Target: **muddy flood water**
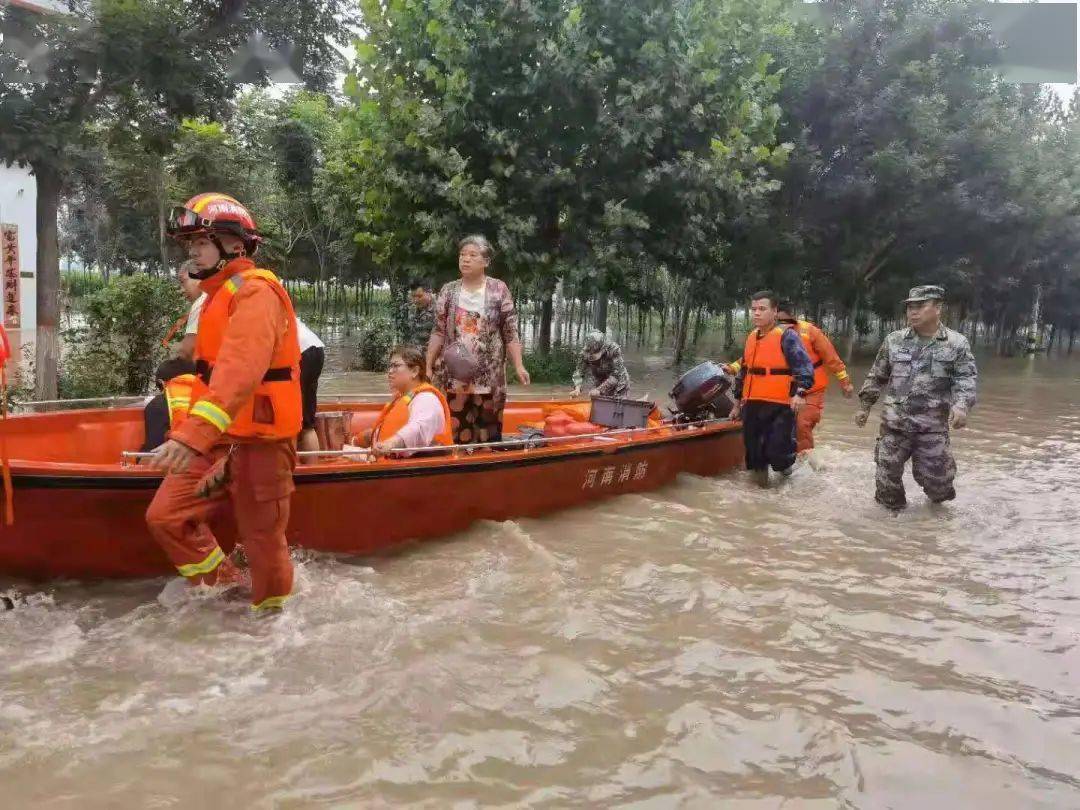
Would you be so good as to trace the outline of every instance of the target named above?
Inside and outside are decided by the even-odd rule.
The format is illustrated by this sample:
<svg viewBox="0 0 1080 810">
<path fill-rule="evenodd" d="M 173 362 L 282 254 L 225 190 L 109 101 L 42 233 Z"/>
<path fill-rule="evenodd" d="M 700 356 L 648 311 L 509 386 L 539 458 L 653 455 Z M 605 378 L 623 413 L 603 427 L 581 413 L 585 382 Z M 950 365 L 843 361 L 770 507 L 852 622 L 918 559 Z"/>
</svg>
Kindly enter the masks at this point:
<svg viewBox="0 0 1080 810">
<path fill-rule="evenodd" d="M 0 806 L 7 808 L 627 807 L 640 808 L 1078 808 L 1080 792 L 1080 358 L 981 360 L 980 401 L 967 429 L 955 434 L 959 498 L 933 509 L 908 476 L 910 508 L 894 517 L 873 504 L 873 427 L 852 427 L 853 405 L 833 390 L 819 434 L 823 470 L 804 468 L 770 492 L 755 487 L 743 471 L 712 479 L 685 477 L 666 489 L 537 519 L 477 525 L 467 532 L 375 560 L 298 554 L 298 592 L 285 614 L 254 620 L 244 604 L 195 597 L 158 581 L 33 585 L 0 579 L 0 589 L 20 604 L 0 617 Z M 664 397 L 673 376 L 656 356 L 635 361 L 636 391 Z M 336 374 L 323 381 L 325 392 L 383 390 L 376 375 Z M 379 504 L 355 504 L 357 525 Z"/>
</svg>

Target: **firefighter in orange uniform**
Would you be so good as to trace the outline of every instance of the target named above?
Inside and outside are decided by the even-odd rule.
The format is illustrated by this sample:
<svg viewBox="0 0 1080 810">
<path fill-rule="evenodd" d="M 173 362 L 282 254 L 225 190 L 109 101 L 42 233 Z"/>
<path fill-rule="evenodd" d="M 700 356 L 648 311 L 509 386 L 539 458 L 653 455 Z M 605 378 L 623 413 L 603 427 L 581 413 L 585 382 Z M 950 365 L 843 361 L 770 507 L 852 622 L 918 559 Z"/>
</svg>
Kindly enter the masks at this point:
<svg viewBox="0 0 1080 810">
<path fill-rule="evenodd" d="M 803 455 L 814 448 L 813 431 L 822 418 L 828 377 L 827 371 L 832 373 L 839 382 L 844 398 L 851 398 L 854 394 L 854 387 L 849 377 L 846 367 L 829 338 L 819 327 L 809 321 L 796 319 L 794 302 L 782 301 L 779 308 L 778 321 L 781 325 L 794 327 L 799 333 L 805 347 L 814 365 L 814 385 L 807 393 L 805 406 L 797 416 L 797 453 Z"/>
<path fill-rule="evenodd" d="M 844 363 L 827 335 L 816 325 L 806 320 L 798 320 L 795 315 L 795 307 L 792 301 L 781 301 L 778 306 L 777 323 L 781 326 L 794 328 L 798 333 L 814 367 L 814 383 L 805 396 L 805 405 L 797 415 L 796 422 L 797 454 L 801 456 L 808 454 L 814 447 L 813 431 L 822 418 L 828 377 L 826 370 L 832 373 L 840 384 L 845 398 L 851 398 L 855 392 Z M 737 361 L 725 367 L 733 374 L 738 373 L 742 363 Z"/>
<path fill-rule="evenodd" d="M 196 373 L 186 418 L 178 419 L 151 464 L 167 473 L 146 515 L 151 533 L 189 584 L 226 584 L 242 579 L 239 571 L 204 526 L 217 510 L 231 505 L 250 567 L 253 608 L 279 609 L 292 591 L 293 571 L 285 536 L 294 485 L 292 475 L 296 462 L 296 437 L 301 429 L 300 355 L 295 314 L 287 292 L 274 274 L 257 268 L 251 258 L 261 240 L 252 215 L 232 197 L 216 193 L 198 195 L 171 213 L 167 232 L 185 245 L 198 270 L 191 271 L 208 297 L 201 315 L 195 350 Z"/>
</svg>

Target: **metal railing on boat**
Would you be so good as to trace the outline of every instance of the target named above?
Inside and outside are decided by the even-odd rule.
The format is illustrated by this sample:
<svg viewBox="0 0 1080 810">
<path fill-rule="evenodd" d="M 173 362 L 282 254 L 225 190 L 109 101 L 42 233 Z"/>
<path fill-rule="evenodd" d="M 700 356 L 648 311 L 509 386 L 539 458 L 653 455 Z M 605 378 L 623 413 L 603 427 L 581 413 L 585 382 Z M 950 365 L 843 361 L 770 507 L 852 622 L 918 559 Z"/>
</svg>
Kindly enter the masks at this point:
<svg viewBox="0 0 1080 810">
<path fill-rule="evenodd" d="M 626 428 L 573 436 L 538 436 L 484 443 L 444 446 L 440 445 L 415 448 L 398 448 L 387 451 L 385 455 L 405 458 L 420 454 L 443 454 L 453 458 L 475 454 L 479 450 L 537 449 L 558 444 L 589 439 L 599 442 L 616 442 L 618 437 L 630 437 L 634 435 L 673 429 L 679 430 L 733 423 L 730 418 L 716 418 L 683 423 L 665 422 L 659 425 L 636 428 Z M 376 460 L 366 448 L 351 448 L 339 450 L 298 451 L 297 455 L 301 457 L 324 457 L 335 458 L 366 457 L 356 459 L 371 463 Z M 125 451 L 120 454 L 124 461 L 150 459 L 156 455 L 152 452 L 135 452 Z"/>
<path fill-rule="evenodd" d="M 136 396 L 115 396 L 46 400 L 22 401 L 15 400 L 12 404 L 14 409 L 30 408 L 32 409 L 81 405 L 92 403 L 105 403 L 107 408 L 126 407 L 143 402 L 147 398 L 144 394 Z"/>
<path fill-rule="evenodd" d="M 129 407 L 145 401 L 150 394 L 138 394 L 122 396 L 86 396 L 68 400 L 30 400 L 23 402 L 15 400 L 12 404 L 12 408 L 30 408 L 35 409 L 104 403 L 107 408 Z M 339 394 L 319 394 L 319 405 L 351 404 L 357 402 L 389 403 L 390 393 L 341 393 Z M 534 396 L 514 396 L 510 403 L 541 403 L 554 401 L 550 395 L 538 394 Z M 572 401 L 574 397 L 565 397 L 566 402 Z M 559 397 L 555 397 L 555 401 L 563 401 Z"/>
</svg>

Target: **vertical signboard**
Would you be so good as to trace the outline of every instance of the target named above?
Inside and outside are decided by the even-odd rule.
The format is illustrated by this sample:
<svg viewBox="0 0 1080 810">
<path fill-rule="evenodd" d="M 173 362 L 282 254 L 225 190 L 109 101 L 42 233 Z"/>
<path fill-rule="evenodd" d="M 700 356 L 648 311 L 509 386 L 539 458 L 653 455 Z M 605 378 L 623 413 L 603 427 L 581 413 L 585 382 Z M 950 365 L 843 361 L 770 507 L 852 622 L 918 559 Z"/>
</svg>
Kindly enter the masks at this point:
<svg viewBox="0 0 1080 810">
<path fill-rule="evenodd" d="M 2 271 L 2 293 L 3 323 L 7 329 L 18 329 L 21 325 L 20 292 L 20 268 L 18 234 L 18 226 L 13 224 L 0 224 L 0 271 Z"/>
</svg>

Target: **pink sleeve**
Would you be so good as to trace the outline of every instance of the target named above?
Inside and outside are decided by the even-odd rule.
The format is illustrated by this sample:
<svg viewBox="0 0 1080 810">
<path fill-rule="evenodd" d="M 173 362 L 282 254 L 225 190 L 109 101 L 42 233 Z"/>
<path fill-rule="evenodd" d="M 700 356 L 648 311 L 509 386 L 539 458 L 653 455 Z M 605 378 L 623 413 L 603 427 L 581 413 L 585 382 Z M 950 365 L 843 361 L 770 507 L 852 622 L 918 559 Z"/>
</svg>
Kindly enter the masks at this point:
<svg viewBox="0 0 1080 810">
<path fill-rule="evenodd" d="M 441 404 L 437 396 L 429 392 L 422 392 L 415 397 L 409 406 L 410 415 L 407 423 L 397 434 L 405 443 L 405 448 L 411 448 L 431 446 L 433 439 L 445 426 L 445 420 Z"/>
</svg>

